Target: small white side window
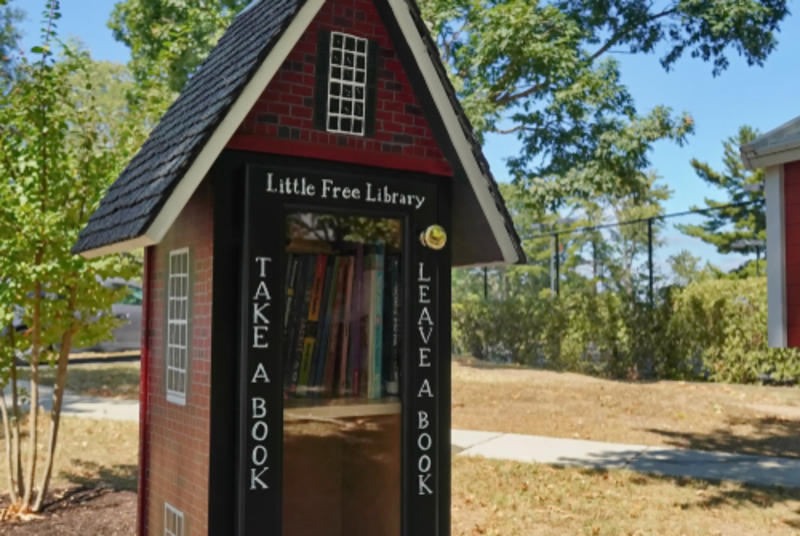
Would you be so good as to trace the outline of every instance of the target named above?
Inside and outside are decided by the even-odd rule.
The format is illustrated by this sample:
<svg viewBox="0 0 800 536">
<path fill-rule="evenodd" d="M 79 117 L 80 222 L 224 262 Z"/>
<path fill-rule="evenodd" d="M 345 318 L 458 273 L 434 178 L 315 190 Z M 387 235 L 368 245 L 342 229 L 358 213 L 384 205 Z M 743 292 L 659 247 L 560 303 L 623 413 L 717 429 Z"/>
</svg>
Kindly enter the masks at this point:
<svg viewBox="0 0 800 536">
<path fill-rule="evenodd" d="M 166 383 L 167 401 L 182 405 L 186 403 L 189 336 L 188 330 L 189 310 L 189 254 L 188 247 L 170 252 L 169 261 L 167 312 L 167 328 Z"/>
<path fill-rule="evenodd" d="M 164 536 L 184 536 L 184 514 L 169 504 L 165 502 L 164 532 Z"/>
<path fill-rule="evenodd" d="M 368 40 L 337 32 L 331 32 L 329 69 L 328 106 L 328 120 L 327 131 L 332 132 L 359 135 L 364 135 L 365 121 L 367 70 L 367 56 Z"/>
</svg>

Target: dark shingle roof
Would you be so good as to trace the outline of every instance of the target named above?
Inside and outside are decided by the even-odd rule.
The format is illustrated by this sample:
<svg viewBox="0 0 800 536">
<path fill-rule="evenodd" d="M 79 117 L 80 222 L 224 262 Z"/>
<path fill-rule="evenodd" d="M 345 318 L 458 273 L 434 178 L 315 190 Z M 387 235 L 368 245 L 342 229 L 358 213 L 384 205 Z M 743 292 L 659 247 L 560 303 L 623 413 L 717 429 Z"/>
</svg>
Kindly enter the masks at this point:
<svg viewBox="0 0 800 536">
<path fill-rule="evenodd" d="M 176 100 L 170 107 L 137 154 L 110 188 L 71 251 L 79 253 L 142 236 L 155 218 L 164 203 L 260 65 L 293 17 L 303 4 L 303 0 L 270 0 L 257 3 L 243 16 L 236 18 Z"/>
<path fill-rule="evenodd" d="M 262 0 L 254 3 L 237 17 L 154 130 L 139 152 L 111 187 L 74 246 L 73 253 L 88 251 L 142 236 L 217 126 L 268 54 L 284 28 L 291 22 L 305 0 Z M 472 152 L 515 249 L 519 262 L 524 263 L 525 257 L 520 241 L 478 140 L 460 104 L 439 57 L 437 48 L 413 0 L 406 0 L 411 7 L 410 12 L 466 138 L 472 146 Z"/>
</svg>

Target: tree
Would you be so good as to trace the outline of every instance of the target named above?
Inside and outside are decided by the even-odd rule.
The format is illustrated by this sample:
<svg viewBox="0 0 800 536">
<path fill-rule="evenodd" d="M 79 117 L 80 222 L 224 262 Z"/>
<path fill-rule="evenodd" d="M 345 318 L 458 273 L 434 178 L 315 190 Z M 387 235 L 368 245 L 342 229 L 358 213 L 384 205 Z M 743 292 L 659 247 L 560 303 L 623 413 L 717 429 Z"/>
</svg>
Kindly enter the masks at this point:
<svg viewBox="0 0 800 536">
<path fill-rule="evenodd" d="M 723 163 L 726 168 L 722 171 L 716 171 L 707 163 L 692 158 L 691 164 L 697 174 L 703 181 L 724 191 L 726 198 L 723 202 L 705 198 L 705 208 L 722 207 L 726 205 L 735 205 L 710 211 L 704 214 L 705 222 L 698 225 L 676 225 L 684 234 L 699 238 L 705 242 L 714 245 L 719 253 L 725 254 L 735 252 L 755 255 L 757 246 L 749 245 L 735 248 L 734 243 L 740 240 L 766 240 L 765 200 L 763 193 L 764 169 L 749 171 L 743 167 L 738 147 L 758 137 L 758 132 L 748 126 L 741 126 L 737 134 L 723 141 L 724 152 Z M 745 190 L 745 186 L 751 186 L 751 190 Z M 695 205 L 692 210 L 699 209 Z"/>
<path fill-rule="evenodd" d="M 683 287 L 693 283 L 717 277 L 720 271 L 707 262 L 701 268 L 701 258 L 692 255 L 690 251 L 683 249 L 681 251 L 670 256 L 667 261 L 671 271 L 673 284 Z"/>
<path fill-rule="evenodd" d="M 478 130 L 515 133 L 523 144 L 523 153 L 509 162 L 516 179 L 531 185 L 538 198 L 554 204 L 573 195 L 589 197 L 614 191 L 643 194 L 648 185 L 641 171 L 649 167 L 647 154 L 653 142 L 664 137 L 682 143 L 693 125 L 689 116 L 673 117 L 668 108 L 658 107 L 645 116 L 638 115 L 633 100 L 621 82 L 617 65 L 608 55 L 615 52 L 646 54 L 664 50 L 660 62 L 668 71 L 684 53 L 713 63 L 712 74 L 720 74 L 728 65 L 727 52 L 732 49 L 752 64 L 760 65 L 776 45 L 774 33 L 788 12 L 784 0 L 684 0 L 660 4 L 643 0 L 561 0 L 540 3 L 536 0 L 485 0 L 481 2 L 426 0 L 421 8 L 437 39 L 444 63 L 450 66 L 451 78 Z"/>
<path fill-rule="evenodd" d="M 123 0 L 115 5 L 108 25 L 112 29 L 115 39 L 127 45 L 131 50 L 132 59 L 129 66 L 137 81 L 149 84 L 156 82 L 178 93 L 230 24 L 236 14 L 249 4 L 251 0 L 190 0 L 179 2 L 167 0 Z"/>
<path fill-rule="evenodd" d="M 108 71 L 108 65 L 93 63 L 87 53 L 66 45 L 57 61 L 49 52 L 56 31 L 48 24 L 44 44 L 31 50 L 42 57 L 33 64 L 24 58 L 19 61 L 20 74 L 8 91 L 0 95 L 0 229 L 4 238 L 0 243 L 0 304 L 5 337 L 0 352 L 2 378 L 11 380 L 12 404 L 10 412 L 4 398 L 0 397 L 6 443 L 6 462 L 11 500 L 23 511 L 39 511 L 49 485 L 57 441 L 70 351 L 74 345 L 85 346 L 106 338 L 117 322 L 109 313 L 113 302 L 120 298 L 119 292 L 102 287 L 98 281 L 113 276 L 131 278 L 137 269 L 123 257 L 114 255 L 88 260 L 69 252 L 107 188 L 142 141 L 143 131 L 134 111 L 122 118 L 124 111 L 104 100 L 102 73 Z M 46 448 L 46 463 L 37 483 L 39 367 L 46 360 L 57 368 Z M 30 409 L 26 467 L 23 471 L 20 425 L 21 413 L 18 404 L 15 355 L 26 355 L 30 364 Z M 12 323 L 13 315 L 19 315 L 27 329 L 17 334 Z M 58 6 L 55 1 L 48 4 L 48 16 L 57 18 Z"/>
<path fill-rule="evenodd" d="M 760 65 L 776 45 L 775 33 L 788 12 L 784 0 L 676 0 L 660 8 L 646 0 L 560 0 L 540 3 L 536 0 L 422 0 L 422 14 L 434 36 L 457 92 L 479 136 L 489 131 L 516 135 L 523 143 L 523 152 L 508 162 L 511 173 L 537 204 L 554 208 L 575 197 L 589 198 L 615 192 L 636 197 L 647 192 L 648 154 L 653 142 L 666 138 L 682 144 L 694 128 L 689 115 L 675 115 L 663 105 L 645 114 L 638 114 L 633 100 L 622 83 L 617 63 L 608 56 L 616 52 L 647 54 L 663 50 L 661 64 L 668 70 L 685 54 L 710 62 L 715 76 L 727 68 L 730 50 L 742 55 L 749 64 Z M 157 79 L 178 91 L 247 0 L 122 0 L 116 5 L 110 24 L 117 39 L 131 47 L 133 72 L 139 82 Z"/>
<path fill-rule="evenodd" d="M 8 0 L 0 0 L 0 90 L 7 83 L 9 78 L 12 76 L 13 64 L 12 60 L 15 55 L 14 53 L 17 48 L 21 33 L 17 25 L 24 19 L 24 11 L 8 6 Z"/>
</svg>

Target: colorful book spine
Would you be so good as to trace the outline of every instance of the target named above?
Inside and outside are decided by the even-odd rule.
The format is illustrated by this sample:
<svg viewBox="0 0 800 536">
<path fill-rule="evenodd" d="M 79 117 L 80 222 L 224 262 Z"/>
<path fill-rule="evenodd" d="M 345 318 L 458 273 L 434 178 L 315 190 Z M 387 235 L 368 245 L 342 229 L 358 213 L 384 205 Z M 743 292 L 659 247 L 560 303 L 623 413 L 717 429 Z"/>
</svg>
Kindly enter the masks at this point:
<svg viewBox="0 0 800 536">
<path fill-rule="evenodd" d="M 353 287 L 355 268 L 355 257 L 346 257 L 346 277 L 344 295 L 342 327 L 340 340 L 339 351 L 340 358 L 337 377 L 338 387 L 337 391 L 339 396 L 347 396 L 348 392 L 348 380 L 349 346 L 351 332 Z"/>
<path fill-rule="evenodd" d="M 383 314 L 385 267 L 385 247 L 382 243 L 375 246 L 374 263 L 374 269 L 372 273 L 372 288 L 371 319 L 373 334 L 373 351 L 371 355 L 371 361 L 373 369 L 370 379 L 371 385 L 370 398 L 381 398 L 383 382 Z"/>
<path fill-rule="evenodd" d="M 360 364 L 360 360 L 362 341 L 361 316 L 363 287 L 363 244 L 356 244 L 354 279 L 354 290 L 352 299 L 351 316 L 350 354 L 348 365 L 349 393 L 354 396 L 359 394 Z"/>
<path fill-rule="evenodd" d="M 289 274 L 286 285 L 285 296 L 284 350 L 283 363 L 283 371 L 284 389 L 289 390 L 291 386 L 293 346 L 291 342 L 295 340 L 294 338 L 298 328 L 298 308 L 301 308 L 300 300 L 295 298 L 297 294 L 302 294 L 303 290 L 302 281 L 303 277 L 302 274 L 304 257 L 297 255 L 291 255 L 287 264 Z"/>
<path fill-rule="evenodd" d="M 339 347 L 339 339 L 342 328 L 342 312 L 343 297 L 347 274 L 347 257 L 336 258 L 338 264 L 336 272 L 335 285 L 333 292 L 333 300 L 328 331 L 327 344 L 322 389 L 325 394 L 333 393 L 338 351 Z"/>
<path fill-rule="evenodd" d="M 387 396 L 399 396 L 399 388 L 400 336 L 401 293 L 399 256 L 395 255 L 387 255 L 386 259 L 384 295 L 384 361 L 384 391 Z"/>
<path fill-rule="evenodd" d="M 325 373 L 327 361 L 329 341 L 332 330 L 332 322 L 335 311 L 334 307 L 336 288 L 338 281 L 338 276 L 341 264 L 341 258 L 337 256 L 335 257 L 329 257 L 326 278 L 322 309 L 319 324 L 322 328 L 321 336 L 317 339 L 317 347 L 315 351 L 315 364 L 313 370 L 313 382 L 310 382 L 310 387 L 313 386 L 315 395 L 320 396 L 324 387 Z"/>
<path fill-rule="evenodd" d="M 290 353 L 291 373 L 288 378 L 288 390 L 292 393 L 296 393 L 299 380 L 303 351 L 303 346 L 311 297 L 316 264 L 316 258 L 312 254 L 303 258 L 303 267 L 299 275 L 298 286 L 296 315 L 289 325 L 294 328 L 291 337 L 287 339 L 287 346 Z"/>
<path fill-rule="evenodd" d="M 371 379 L 374 373 L 374 362 L 373 357 L 375 348 L 374 333 L 374 283 L 375 261 L 374 246 L 365 247 L 362 290 L 362 303 L 360 315 L 361 337 L 360 374 L 358 385 L 358 392 L 361 397 L 372 398 L 372 386 Z"/>
<path fill-rule="evenodd" d="M 316 265 L 309 305 L 308 314 L 302 348 L 302 358 L 300 368 L 300 374 L 297 385 L 296 391 L 299 396 L 304 396 L 308 390 L 309 380 L 317 335 L 318 327 L 318 323 L 322 302 L 327 260 L 327 255 L 318 255 Z"/>
<path fill-rule="evenodd" d="M 289 320 L 292 309 L 292 302 L 294 298 L 294 292 L 296 284 L 297 273 L 300 262 L 298 255 L 290 253 L 287 258 L 286 270 L 285 297 L 284 331 L 288 325 Z"/>
</svg>

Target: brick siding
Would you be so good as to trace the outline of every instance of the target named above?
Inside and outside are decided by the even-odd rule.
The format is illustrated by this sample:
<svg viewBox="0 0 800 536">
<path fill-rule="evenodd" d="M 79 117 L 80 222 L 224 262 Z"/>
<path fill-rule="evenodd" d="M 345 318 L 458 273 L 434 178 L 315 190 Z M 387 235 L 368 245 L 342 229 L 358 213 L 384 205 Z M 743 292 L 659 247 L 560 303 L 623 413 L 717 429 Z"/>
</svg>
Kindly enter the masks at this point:
<svg viewBox="0 0 800 536">
<path fill-rule="evenodd" d="M 210 409 L 211 314 L 213 243 L 213 206 L 209 183 L 206 179 L 194 194 L 160 244 L 148 248 L 153 268 L 149 290 L 150 294 L 148 397 L 147 450 L 148 454 L 146 484 L 148 496 L 142 520 L 146 529 L 144 534 L 163 535 L 164 501 L 184 513 L 187 535 L 207 535 Z M 165 365 L 165 332 L 167 260 L 170 251 L 189 246 L 193 260 L 191 267 L 193 301 L 191 315 L 190 381 L 185 407 L 167 402 L 164 373 Z"/>
<path fill-rule="evenodd" d="M 250 138 L 249 148 L 266 152 L 279 152 L 267 140 L 285 140 L 293 142 L 293 150 L 303 150 L 310 156 L 315 155 L 315 147 L 337 148 L 336 159 L 362 164 L 364 156 L 404 156 L 412 170 L 415 161 L 427 161 L 443 174 L 452 175 L 449 164 L 441 152 L 403 69 L 388 35 L 372 2 L 368 0 L 337 0 L 325 3 L 284 63 L 241 125 L 233 141 Z M 374 137 L 329 133 L 313 128 L 316 55 L 318 32 L 321 28 L 342 32 L 379 42 L 378 82 L 375 133 Z M 381 165 L 382 159 L 370 159 L 370 165 Z M 261 146 L 253 142 L 255 138 L 261 140 Z"/>
</svg>

